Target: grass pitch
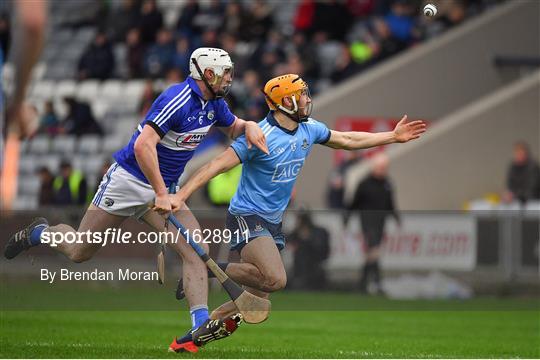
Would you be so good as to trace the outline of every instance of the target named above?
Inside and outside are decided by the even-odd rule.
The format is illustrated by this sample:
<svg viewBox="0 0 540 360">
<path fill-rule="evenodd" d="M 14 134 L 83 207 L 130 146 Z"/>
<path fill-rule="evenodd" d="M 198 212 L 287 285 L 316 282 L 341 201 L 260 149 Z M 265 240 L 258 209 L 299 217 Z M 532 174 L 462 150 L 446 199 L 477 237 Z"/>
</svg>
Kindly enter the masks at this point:
<svg viewBox="0 0 540 360">
<path fill-rule="evenodd" d="M 211 343 L 194 355 L 168 353 L 167 348 L 173 337 L 183 335 L 189 326 L 189 317 L 186 311 L 165 311 L 164 309 L 185 308 L 185 304 L 176 303 L 171 292 L 158 289 L 120 289 L 97 287 L 55 288 L 44 285 L 11 285 L 3 285 L 1 301 L 0 324 L 0 358 L 187 358 L 200 357 L 223 358 L 437 358 L 500 358 L 517 357 L 540 358 L 540 315 L 538 299 L 517 299 L 513 300 L 481 299 L 466 301 L 393 301 L 380 298 L 366 298 L 353 293 L 279 293 L 273 297 L 274 311 L 265 323 L 257 325 L 243 324 L 237 332 L 229 338 Z M 215 305 L 226 299 L 222 293 L 212 296 L 211 304 Z M 131 310 L 119 310 L 120 304 Z"/>
</svg>

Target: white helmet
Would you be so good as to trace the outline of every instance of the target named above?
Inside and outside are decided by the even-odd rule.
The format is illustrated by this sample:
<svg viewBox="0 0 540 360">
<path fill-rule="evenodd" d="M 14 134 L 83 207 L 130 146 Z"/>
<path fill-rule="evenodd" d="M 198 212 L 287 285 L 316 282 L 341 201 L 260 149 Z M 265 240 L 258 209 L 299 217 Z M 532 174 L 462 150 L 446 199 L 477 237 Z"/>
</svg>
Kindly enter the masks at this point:
<svg viewBox="0 0 540 360">
<path fill-rule="evenodd" d="M 194 58 L 202 73 L 207 69 L 212 69 L 213 71 L 218 77 L 222 77 L 226 69 L 233 70 L 233 64 L 229 55 L 226 51 L 218 48 L 201 47 L 193 51 L 190 58 L 190 76 L 195 79 L 202 80 L 201 76 L 193 60 Z"/>
</svg>

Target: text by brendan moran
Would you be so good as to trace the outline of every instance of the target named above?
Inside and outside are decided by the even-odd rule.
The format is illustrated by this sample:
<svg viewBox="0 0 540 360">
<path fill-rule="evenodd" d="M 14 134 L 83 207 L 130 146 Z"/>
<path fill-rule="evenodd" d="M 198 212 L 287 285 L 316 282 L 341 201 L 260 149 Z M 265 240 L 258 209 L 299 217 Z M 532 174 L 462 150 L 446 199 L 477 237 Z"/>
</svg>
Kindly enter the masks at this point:
<svg viewBox="0 0 540 360">
<path fill-rule="evenodd" d="M 157 281 L 159 277 L 157 271 L 133 271 L 128 268 L 122 269 L 119 268 L 117 271 L 101 271 L 97 269 L 89 271 L 73 271 L 63 268 L 58 271 L 51 271 L 48 269 L 42 268 L 40 272 L 40 281 L 46 281 L 51 284 L 56 281 Z"/>
</svg>

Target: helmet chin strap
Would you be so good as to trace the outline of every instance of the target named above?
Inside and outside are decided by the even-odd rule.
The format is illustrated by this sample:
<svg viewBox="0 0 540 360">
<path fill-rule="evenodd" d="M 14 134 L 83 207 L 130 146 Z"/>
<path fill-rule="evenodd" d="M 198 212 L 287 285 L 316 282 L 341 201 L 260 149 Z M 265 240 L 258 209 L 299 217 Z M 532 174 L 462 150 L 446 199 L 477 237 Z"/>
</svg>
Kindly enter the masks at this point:
<svg viewBox="0 0 540 360">
<path fill-rule="evenodd" d="M 276 108 L 279 111 L 292 120 L 298 123 L 305 122 L 309 119 L 309 113 L 307 116 L 301 117 L 300 118 L 299 112 L 299 108 L 294 95 L 291 98 L 294 106 L 293 109 L 288 109 L 282 105 L 275 103 L 262 89 L 262 91 L 265 96 Z"/>
<path fill-rule="evenodd" d="M 206 87 L 212 95 L 214 97 L 211 99 L 217 99 L 218 97 L 222 97 L 217 94 L 207 80 L 204 75 L 195 58 L 193 58 L 191 59 L 200 76 Z"/>
<path fill-rule="evenodd" d="M 293 104 L 293 109 L 288 109 L 285 107 L 279 104 L 275 104 L 277 109 L 292 120 L 298 123 L 306 122 L 309 118 L 309 114 L 301 117 L 299 113 L 300 108 L 299 108 L 294 95 L 291 97 Z"/>
<path fill-rule="evenodd" d="M 306 106 L 307 107 L 301 108 L 298 109 L 304 109 L 309 106 L 309 110 L 305 116 L 300 117 L 298 112 L 298 114 L 299 122 L 306 122 L 308 121 L 311 114 L 311 103 Z"/>
</svg>

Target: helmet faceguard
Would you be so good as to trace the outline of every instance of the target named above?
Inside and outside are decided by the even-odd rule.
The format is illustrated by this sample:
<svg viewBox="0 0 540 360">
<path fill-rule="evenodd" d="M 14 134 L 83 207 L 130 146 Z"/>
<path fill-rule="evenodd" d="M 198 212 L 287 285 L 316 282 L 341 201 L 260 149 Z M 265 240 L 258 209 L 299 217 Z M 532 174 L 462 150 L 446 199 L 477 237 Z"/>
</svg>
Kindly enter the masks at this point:
<svg viewBox="0 0 540 360">
<path fill-rule="evenodd" d="M 297 74 L 287 74 L 272 79 L 267 82 L 263 90 L 267 103 L 270 109 L 279 111 L 298 123 L 307 121 L 311 115 L 312 109 L 312 103 L 308 101 L 303 115 L 300 115 L 300 110 L 299 103 L 301 96 L 311 97 L 310 94 L 308 85 Z M 290 97 L 293 105 L 291 110 L 289 109 L 282 104 L 285 97 Z"/>
<path fill-rule="evenodd" d="M 234 66 L 227 52 L 221 49 L 213 48 L 197 48 L 192 54 L 190 60 L 190 76 L 197 80 L 202 80 L 207 88 L 215 99 L 224 97 L 228 94 L 231 88 L 234 75 Z M 209 81 L 204 75 L 204 71 L 208 69 L 212 70 L 215 76 Z M 230 73 L 231 81 L 223 87 L 223 83 L 226 73 Z M 218 91 L 214 90 L 214 86 L 218 85 Z"/>
</svg>

